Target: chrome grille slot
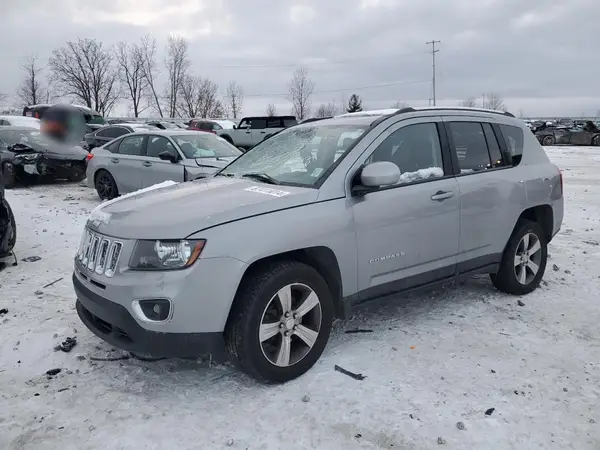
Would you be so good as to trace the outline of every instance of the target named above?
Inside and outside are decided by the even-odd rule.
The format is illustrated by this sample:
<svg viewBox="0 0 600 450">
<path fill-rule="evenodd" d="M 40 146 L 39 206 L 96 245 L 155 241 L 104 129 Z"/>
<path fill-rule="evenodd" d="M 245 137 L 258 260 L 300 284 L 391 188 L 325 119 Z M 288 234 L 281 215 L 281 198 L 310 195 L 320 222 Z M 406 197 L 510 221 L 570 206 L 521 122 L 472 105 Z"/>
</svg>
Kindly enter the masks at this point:
<svg viewBox="0 0 600 450">
<path fill-rule="evenodd" d="M 82 265 L 86 266 L 88 262 L 89 258 L 90 247 L 93 237 L 92 233 L 88 231 L 85 240 L 83 251 L 82 260 L 81 258 Z"/>
<path fill-rule="evenodd" d="M 107 239 L 103 239 L 99 246 L 98 255 L 96 261 L 95 271 L 97 274 L 101 274 L 104 272 L 106 264 L 109 249 L 110 241 Z"/>
<path fill-rule="evenodd" d="M 81 241 L 76 258 L 82 266 L 99 275 L 104 275 L 111 278 L 116 272 L 123 245 L 121 242 L 115 241 L 93 232 L 86 228 Z"/>
<path fill-rule="evenodd" d="M 96 235 L 94 235 L 92 240 L 91 249 L 89 255 L 89 260 L 87 266 L 88 270 L 93 270 L 95 267 L 96 260 L 98 252 L 99 243 L 100 241 L 100 237 Z"/>
<path fill-rule="evenodd" d="M 110 249 L 107 260 L 107 264 L 105 274 L 108 278 L 114 276 L 122 248 L 122 244 L 119 242 L 113 242 Z"/>
</svg>

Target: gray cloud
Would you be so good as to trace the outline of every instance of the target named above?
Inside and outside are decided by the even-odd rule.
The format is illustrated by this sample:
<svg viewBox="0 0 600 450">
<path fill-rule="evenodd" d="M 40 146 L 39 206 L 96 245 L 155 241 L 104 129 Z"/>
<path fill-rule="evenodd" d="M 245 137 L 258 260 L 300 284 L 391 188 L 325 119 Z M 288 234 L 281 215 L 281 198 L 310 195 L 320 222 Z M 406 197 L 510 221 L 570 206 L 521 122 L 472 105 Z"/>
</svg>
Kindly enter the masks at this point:
<svg viewBox="0 0 600 450">
<path fill-rule="evenodd" d="M 504 96 L 510 109 L 532 115 L 595 114 L 600 108 L 600 85 L 595 78 L 600 64 L 596 61 L 595 26 L 600 13 L 600 3 L 596 0 L 527 0 L 423 0 L 419 2 L 404 0 L 299 0 L 295 3 L 270 0 L 182 0 L 178 2 L 163 0 L 125 0 L 91 3 L 81 0 L 15 2 L 5 1 L 0 19 L 0 43 L 0 64 L 3 74 L 0 80 L 0 93 L 14 94 L 21 78 L 20 65 L 28 54 L 36 53 L 45 60 L 54 48 L 79 37 L 94 37 L 109 45 L 122 40 L 135 41 L 148 32 L 156 36 L 161 47 L 170 32 L 188 36 L 194 72 L 210 78 L 224 87 L 229 80 L 236 80 L 246 90 L 245 113 L 262 113 L 268 103 L 275 103 L 281 113 L 289 111 L 289 103 L 284 95 L 295 65 L 305 65 L 316 84 L 313 107 L 322 102 L 335 101 L 339 104 L 354 91 L 363 97 L 364 105 L 373 108 L 387 107 L 397 101 L 426 106 L 431 93 L 431 56 L 426 41 L 439 38 L 437 98 L 440 104 L 455 104 L 461 99 L 493 90 Z"/>
</svg>

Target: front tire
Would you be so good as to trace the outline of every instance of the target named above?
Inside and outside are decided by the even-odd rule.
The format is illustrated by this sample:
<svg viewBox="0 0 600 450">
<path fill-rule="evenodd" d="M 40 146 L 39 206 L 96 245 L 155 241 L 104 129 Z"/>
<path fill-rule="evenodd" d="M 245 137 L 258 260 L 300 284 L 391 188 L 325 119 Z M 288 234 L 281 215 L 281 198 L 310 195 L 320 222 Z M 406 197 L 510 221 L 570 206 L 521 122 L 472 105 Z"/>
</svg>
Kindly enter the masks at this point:
<svg viewBox="0 0 600 450">
<path fill-rule="evenodd" d="M 95 187 L 99 197 L 102 200 L 111 200 L 115 198 L 119 195 L 117 185 L 113 177 L 107 170 L 102 170 L 97 172 L 95 176 Z"/>
<path fill-rule="evenodd" d="M 543 277 L 547 262 L 547 237 L 543 229 L 538 223 L 526 220 L 519 222 L 505 249 L 498 273 L 490 276 L 495 287 L 502 292 L 513 295 L 524 295 L 530 293 L 538 287 Z"/>
<path fill-rule="evenodd" d="M 11 162 L 6 162 L 2 164 L 2 174 L 4 181 L 4 185 L 6 189 L 11 189 L 15 186 L 17 179 L 15 166 Z"/>
<path fill-rule="evenodd" d="M 326 282 L 320 274 L 311 266 L 295 261 L 275 263 L 262 267 L 243 280 L 235 299 L 225 333 L 227 347 L 231 360 L 247 374 L 264 383 L 283 383 L 299 377 L 310 369 L 320 357 L 327 343 L 331 329 L 334 312 L 332 295 Z"/>
<path fill-rule="evenodd" d="M 592 141 L 592 145 L 595 146 L 600 146 L 600 135 L 597 135 L 593 137 Z"/>
</svg>

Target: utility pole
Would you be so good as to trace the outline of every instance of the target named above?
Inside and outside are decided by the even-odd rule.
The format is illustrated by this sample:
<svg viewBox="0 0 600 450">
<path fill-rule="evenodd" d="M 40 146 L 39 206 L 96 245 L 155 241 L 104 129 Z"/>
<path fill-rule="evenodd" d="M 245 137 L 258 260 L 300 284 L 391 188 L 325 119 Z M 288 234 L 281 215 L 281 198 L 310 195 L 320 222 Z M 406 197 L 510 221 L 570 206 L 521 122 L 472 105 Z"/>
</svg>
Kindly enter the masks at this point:
<svg viewBox="0 0 600 450">
<path fill-rule="evenodd" d="M 438 51 L 440 51 L 435 48 L 436 43 L 441 43 L 441 41 L 437 40 L 433 40 L 425 43 L 428 45 L 432 45 L 432 69 L 433 73 L 432 80 L 433 93 L 432 98 L 433 102 L 433 106 L 436 106 L 436 68 L 435 55 Z"/>
</svg>

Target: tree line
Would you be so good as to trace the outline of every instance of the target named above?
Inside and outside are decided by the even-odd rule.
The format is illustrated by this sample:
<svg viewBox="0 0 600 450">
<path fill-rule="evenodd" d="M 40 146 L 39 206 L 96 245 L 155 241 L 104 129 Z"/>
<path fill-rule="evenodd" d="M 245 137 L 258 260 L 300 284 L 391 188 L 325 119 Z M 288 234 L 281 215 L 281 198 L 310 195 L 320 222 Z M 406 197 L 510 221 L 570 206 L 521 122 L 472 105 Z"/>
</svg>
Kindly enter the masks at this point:
<svg viewBox="0 0 600 450">
<path fill-rule="evenodd" d="M 157 61 L 157 39 L 147 34 L 136 43 L 120 42 L 110 47 L 95 39 L 85 38 L 71 41 L 53 51 L 45 67 L 38 56 L 29 56 L 22 67 L 23 77 L 16 94 L 20 107 L 34 104 L 49 103 L 62 97 L 83 104 L 108 117 L 119 101 L 127 102 L 131 116 L 137 117 L 149 111 L 162 118 L 191 117 L 226 117 L 238 118 L 242 114 L 244 102 L 244 89 L 235 79 L 228 82 L 223 95 L 219 95 L 219 84 L 193 72 L 189 55 L 189 43 L 184 37 L 170 35 L 165 46 L 165 56 L 163 61 Z M 310 78 L 306 67 L 298 67 L 287 84 L 287 96 L 292 105 L 291 113 L 301 120 L 311 117 L 312 99 L 315 89 L 315 82 Z M 319 118 L 329 117 L 342 112 L 353 112 L 362 111 L 362 99 L 356 94 L 352 94 L 347 103 L 338 108 L 335 102 L 320 104 L 312 116 Z M 502 99 L 496 94 L 488 94 L 486 106 L 495 109 L 505 108 Z M 266 115 L 273 116 L 278 113 L 274 104 L 268 104 L 265 111 Z M 476 106 L 475 98 L 462 101 L 463 106 Z M 390 107 L 402 107 L 408 105 L 398 102 Z"/>
</svg>

